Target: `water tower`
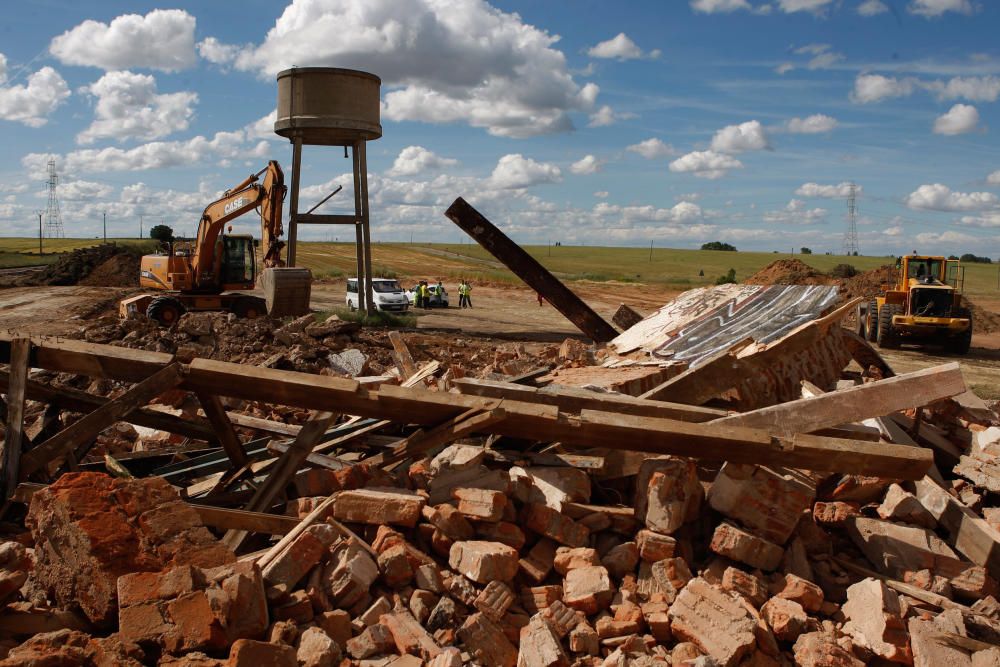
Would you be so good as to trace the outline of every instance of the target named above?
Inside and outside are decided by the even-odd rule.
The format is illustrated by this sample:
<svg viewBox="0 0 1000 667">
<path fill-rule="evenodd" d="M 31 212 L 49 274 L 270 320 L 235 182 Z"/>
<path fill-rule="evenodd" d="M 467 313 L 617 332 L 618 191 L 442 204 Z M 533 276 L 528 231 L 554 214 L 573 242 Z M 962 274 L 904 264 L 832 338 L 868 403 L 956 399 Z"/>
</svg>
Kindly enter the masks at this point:
<svg viewBox="0 0 1000 667">
<path fill-rule="evenodd" d="M 372 274 L 367 177 L 366 142 L 381 137 L 380 112 L 380 78 L 370 73 L 340 68 L 307 67 L 282 70 L 277 76 L 278 92 L 277 115 L 274 127 L 276 133 L 289 139 L 293 145 L 293 155 L 289 218 L 287 263 L 295 267 L 296 257 L 297 228 L 299 224 L 328 224 L 353 225 L 355 229 L 357 262 L 357 276 L 359 280 L 359 307 L 373 313 L 372 288 Z M 299 213 L 299 199 L 302 149 L 303 145 L 342 146 L 346 157 L 349 149 L 352 155 L 355 211 L 353 215 L 312 214 L 318 204 L 306 213 Z"/>
</svg>

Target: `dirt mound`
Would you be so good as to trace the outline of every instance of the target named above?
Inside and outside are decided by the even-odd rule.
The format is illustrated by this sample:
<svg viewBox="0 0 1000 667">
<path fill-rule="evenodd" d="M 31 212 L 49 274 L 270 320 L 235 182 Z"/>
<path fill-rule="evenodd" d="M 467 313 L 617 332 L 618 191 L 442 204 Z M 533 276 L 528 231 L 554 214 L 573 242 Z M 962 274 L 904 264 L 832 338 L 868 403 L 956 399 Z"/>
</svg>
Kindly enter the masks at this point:
<svg viewBox="0 0 1000 667">
<path fill-rule="evenodd" d="M 124 252 L 112 256 L 94 268 L 92 272 L 79 282 L 79 284 L 89 286 L 122 287 L 137 287 L 139 283 L 140 259 L 136 253 Z"/>
<path fill-rule="evenodd" d="M 139 251 L 134 248 L 112 244 L 100 244 L 100 245 L 77 249 L 64 255 L 43 270 L 32 274 L 18 277 L 10 286 L 22 287 L 41 286 L 65 286 L 81 284 L 92 286 L 138 286 Z M 87 279 L 97 272 L 92 281 Z"/>
<path fill-rule="evenodd" d="M 852 277 L 838 281 L 839 295 L 843 302 L 857 297 L 871 298 L 880 295 L 883 291 L 883 286 L 891 281 L 892 265 L 885 265 L 876 269 L 858 274 Z"/>
<path fill-rule="evenodd" d="M 782 259 L 773 262 L 748 278 L 744 283 L 754 285 L 828 285 L 837 283 L 834 279 L 816 270 L 797 259 Z"/>
<path fill-rule="evenodd" d="M 964 304 L 971 310 L 973 318 L 973 332 L 989 334 L 1000 332 L 1000 314 L 985 309 L 975 304 L 966 297 L 963 298 Z"/>
</svg>

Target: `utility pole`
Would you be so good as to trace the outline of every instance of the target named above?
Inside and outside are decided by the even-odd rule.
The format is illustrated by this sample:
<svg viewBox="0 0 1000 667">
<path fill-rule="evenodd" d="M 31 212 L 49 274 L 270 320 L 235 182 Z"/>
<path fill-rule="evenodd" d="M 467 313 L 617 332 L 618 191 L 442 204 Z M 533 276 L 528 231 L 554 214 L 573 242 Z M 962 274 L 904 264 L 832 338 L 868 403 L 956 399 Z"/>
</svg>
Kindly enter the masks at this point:
<svg viewBox="0 0 1000 667">
<path fill-rule="evenodd" d="M 106 212 L 103 212 L 103 234 L 104 242 L 107 243 L 106 221 Z"/>
<path fill-rule="evenodd" d="M 140 220 L 139 239 L 141 240 L 143 237 L 143 215 L 140 215 Z"/>
<path fill-rule="evenodd" d="M 856 220 L 857 213 L 856 196 L 856 186 L 852 181 L 849 185 L 849 191 L 847 203 L 848 213 L 848 227 L 844 237 L 843 246 L 843 251 L 845 255 L 852 256 L 858 255 L 858 242 Z"/>
<path fill-rule="evenodd" d="M 653 260 L 653 245 L 654 241 L 652 239 L 650 243 L 650 247 L 649 262 L 651 263 Z"/>
<path fill-rule="evenodd" d="M 43 255 L 43 241 L 42 220 L 42 215 L 43 215 L 41 211 L 38 212 L 39 222 L 39 256 Z"/>
</svg>

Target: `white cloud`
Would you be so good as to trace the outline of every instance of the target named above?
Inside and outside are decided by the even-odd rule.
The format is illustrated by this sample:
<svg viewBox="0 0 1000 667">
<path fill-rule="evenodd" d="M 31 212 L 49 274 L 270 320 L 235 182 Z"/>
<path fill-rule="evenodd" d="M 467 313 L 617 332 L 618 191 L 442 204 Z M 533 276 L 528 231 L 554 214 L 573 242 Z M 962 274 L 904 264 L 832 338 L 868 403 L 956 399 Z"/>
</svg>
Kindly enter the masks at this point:
<svg viewBox="0 0 1000 667">
<path fill-rule="evenodd" d="M 935 120 L 933 128 L 934 133 L 946 135 L 956 135 L 970 132 L 976 129 L 979 121 L 979 111 L 972 105 L 956 104 L 947 112 Z"/>
<path fill-rule="evenodd" d="M 1000 203 L 1000 199 L 995 194 L 986 192 L 973 192 L 967 193 L 955 192 L 943 184 L 924 184 L 906 197 L 905 203 L 909 208 L 917 210 L 929 210 L 954 212 L 979 211 L 995 208 Z"/>
<path fill-rule="evenodd" d="M 690 173 L 698 177 L 709 179 L 717 179 L 726 175 L 728 170 L 742 168 L 743 164 L 732 156 L 712 151 L 696 151 L 687 154 L 670 163 L 669 168 L 671 172 Z"/>
<path fill-rule="evenodd" d="M 590 153 L 574 163 L 570 166 L 570 171 L 575 174 L 580 175 L 593 174 L 599 172 L 603 166 L 604 162 Z"/>
<path fill-rule="evenodd" d="M 946 82 L 940 81 L 934 81 L 923 84 L 926 89 L 937 94 L 938 98 L 942 100 L 961 99 L 984 102 L 995 102 L 1000 94 L 1000 77 L 992 76 L 985 76 L 981 77 L 953 77 Z"/>
<path fill-rule="evenodd" d="M 217 132 L 212 139 L 200 135 L 184 141 L 151 142 L 129 149 L 110 147 L 99 149 L 84 149 L 70 152 L 63 156 L 40 153 L 31 153 L 22 158 L 22 163 L 36 178 L 45 173 L 45 166 L 50 157 L 55 157 L 62 166 L 61 171 L 72 174 L 117 171 L 134 171 L 184 166 L 218 160 L 225 166 L 227 160 L 244 157 L 262 158 L 269 154 L 270 148 L 265 141 L 252 146 L 247 142 L 251 138 L 245 130 L 238 130 L 234 132 Z"/>
<path fill-rule="evenodd" d="M 653 50 L 645 54 L 632 39 L 623 32 L 613 38 L 599 43 L 587 51 L 587 55 L 596 58 L 625 60 L 647 58 L 655 59 L 661 55 L 660 50 Z"/>
<path fill-rule="evenodd" d="M 250 138 L 278 140 L 279 136 L 274 133 L 274 124 L 276 120 L 276 109 L 272 111 L 247 126 L 246 130 Z"/>
<path fill-rule="evenodd" d="M 619 206 L 601 202 L 592 209 L 599 218 L 612 218 L 626 224 L 631 224 L 652 222 L 669 223 L 690 223 L 703 219 L 703 210 L 696 204 L 689 202 L 681 202 L 670 208 L 659 208 L 651 205 L 633 206 Z"/>
<path fill-rule="evenodd" d="M 6 83 L 7 79 L 7 61 L 6 56 L 2 53 L 0 53 L 0 85 Z"/>
<path fill-rule="evenodd" d="M 683 193 L 681 194 L 675 195 L 674 199 L 678 202 L 695 202 L 702 198 L 700 193 Z"/>
<path fill-rule="evenodd" d="M 876 102 L 893 97 L 903 97 L 911 95 L 914 91 L 917 80 L 910 77 L 899 79 L 876 74 L 859 74 L 855 80 L 854 89 L 850 96 L 851 100 L 861 104 Z"/>
<path fill-rule="evenodd" d="M 360 69 L 377 73 L 386 88 L 382 116 L 390 120 L 438 123 L 464 122 L 499 136 L 526 137 L 572 130 L 569 112 L 592 110 L 600 88 L 591 82 L 580 87 L 569 72 L 564 54 L 553 46 L 560 38 L 523 22 L 519 15 L 498 10 L 480 0 L 441 2 L 434 0 L 292 0 L 259 45 L 242 49 L 233 66 L 271 80 L 276 72 L 292 66 L 334 66 Z"/>
<path fill-rule="evenodd" d="M 625 150 L 636 153 L 647 159 L 655 159 L 668 157 L 676 154 L 675 149 L 670 145 L 657 138 L 650 138 L 639 143 L 628 146 Z"/>
<path fill-rule="evenodd" d="M 777 66 L 774 71 L 779 75 L 783 75 L 795 69 L 795 65 L 789 62 L 785 62 Z"/>
<path fill-rule="evenodd" d="M 429 172 L 458 164 L 457 160 L 450 158 L 444 158 L 421 146 L 408 146 L 402 150 L 395 160 L 393 165 L 386 173 L 391 176 L 410 176 L 420 174 L 425 174 Z"/>
<path fill-rule="evenodd" d="M 604 199 L 608 197 L 610 193 L 607 191 L 597 191 L 593 193 L 593 196 L 600 199 Z"/>
<path fill-rule="evenodd" d="M 823 185 L 813 182 L 807 182 L 796 189 L 795 194 L 802 197 L 821 198 L 845 198 L 849 196 L 851 187 L 851 183 L 845 182 L 835 185 Z M 860 194 L 863 190 L 862 186 L 855 185 L 855 193 Z"/>
<path fill-rule="evenodd" d="M 791 199 L 784 209 L 765 212 L 762 216 L 763 221 L 772 224 L 813 224 L 824 222 L 827 214 L 827 209 L 819 208 L 808 209 L 803 201 L 798 199 Z"/>
<path fill-rule="evenodd" d="M 196 18 L 181 9 L 160 10 L 156 9 L 145 15 L 130 14 L 118 16 L 109 24 L 92 20 L 87 20 L 53 39 L 49 48 L 52 55 L 65 64 L 91 66 L 109 70 L 136 68 L 148 68 L 166 71 L 177 71 L 193 66 L 196 62 L 194 36 Z"/>
<path fill-rule="evenodd" d="M 717 131 L 711 142 L 711 150 L 720 153 L 734 153 L 747 151 L 768 149 L 769 145 L 768 139 L 761 123 L 755 119 L 736 125 L 731 125 Z"/>
<path fill-rule="evenodd" d="M 786 13 L 805 12 L 809 12 L 819 16 L 824 15 L 828 7 L 834 0 L 778 0 L 778 4 L 781 10 Z"/>
<path fill-rule="evenodd" d="M 227 65 L 232 63 L 238 55 L 241 49 L 239 46 L 222 43 L 216 37 L 208 37 L 197 44 L 197 49 L 200 56 L 204 59 L 214 64 L 221 65 Z"/>
<path fill-rule="evenodd" d="M 112 194 L 114 188 L 106 184 L 83 180 L 73 180 L 71 181 L 61 181 L 58 186 L 60 199 L 66 201 L 86 201 L 107 198 Z"/>
<path fill-rule="evenodd" d="M 986 180 L 988 184 L 995 185 L 1000 185 L 1000 170 L 997 170 L 988 175 Z"/>
<path fill-rule="evenodd" d="M 981 239 L 971 235 L 953 231 L 948 231 L 940 233 L 930 232 L 920 233 L 915 236 L 918 245 L 929 247 L 933 247 L 937 245 L 946 245 L 953 246 L 980 243 Z"/>
<path fill-rule="evenodd" d="M 973 4 L 968 0 L 911 0 L 908 9 L 909 12 L 929 18 L 937 17 L 949 11 L 967 15 L 973 13 Z"/>
<path fill-rule="evenodd" d="M 691 0 L 690 4 L 692 9 L 697 12 L 708 13 L 727 13 L 739 10 L 751 10 L 752 6 L 745 0 Z"/>
<path fill-rule="evenodd" d="M 519 189 L 541 184 L 561 182 L 561 171 L 557 166 L 547 163 L 539 163 L 520 154 L 509 154 L 500 158 L 490 177 L 490 181 L 493 187 L 504 189 Z"/>
<path fill-rule="evenodd" d="M 19 122 L 31 127 L 41 127 L 47 123 L 47 118 L 70 94 L 69 87 L 63 78 L 52 67 L 44 67 L 29 76 L 25 84 L 0 87 L 0 119 Z"/>
<path fill-rule="evenodd" d="M 857 8 L 857 12 L 862 16 L 869 17 L 884 13 L 889 11 L 888 6 L 880 0 L 864 0 Z"/>
<path fill-rule="evenodd" d="M 77 142 L 86 145 L 103 138 L 115 138 L 120 142 L 129 139 L 151 140 L 166 136 L 174 132 L 187 129 L 194 114 L 193 106 L 198 100 L 198 95 L 192 91 L 158 95 L 156 81 L 153 76 L 124 71 L 113 71 L 105 74 L 94 83 L 80 91 L 96 97 L 95 118 L 90 126 L 77 135 Z"/>
<path fill-rule="evenodd" d="M 588 127 L 600 127 L 612 125 L 619 121 L 634 118 L 635 114 L 624 112 L 615 112 L 609 105 L 604 105 L 589 116 Z"/>
<path fill-rule="evenodd" d="M 958 223 L 964 225 L 985 228 L 991 228 L 1000 227 L 1000 212 L 989 212 L 976 216 L 964 216 L 959 219 Z"/>
<path fill-rule="evenodd" d="M 811 70 L 828 68 L 838 62 L 845 59 L 845 55 L 831 50 L 831 46 L 828 44 L 813 43 L 795 49 L 794 53 L 801 55 L 808 54 L 813 56 L 807 64 L 807 68 Z"/>
<path fill-rule="evenodd" d="M 787 131 L 791 133 L 804 134 L 812 134 L 823 133 L 831 131 L 837 126 L 838 122 L 835 118 L 821 114 L 816 114 L 803 118 L 793 118 L 788 121 L 786 127 Z"/>
</svg>

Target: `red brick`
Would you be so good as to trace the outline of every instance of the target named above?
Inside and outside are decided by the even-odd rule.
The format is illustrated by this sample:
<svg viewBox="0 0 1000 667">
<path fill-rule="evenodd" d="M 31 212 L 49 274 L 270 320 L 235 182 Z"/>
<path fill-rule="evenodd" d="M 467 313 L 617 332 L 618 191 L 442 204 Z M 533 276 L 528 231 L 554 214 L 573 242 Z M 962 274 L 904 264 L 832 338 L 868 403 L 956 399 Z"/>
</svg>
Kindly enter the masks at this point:
<svg viewBox="0 0 1000 667">
<path fill-rule="evenodd" d="M 498 522 L 486 522 L 478 523 L 475 527 L 476 536 L 483 540 L 500 542 L 519 550 L 523 547 L 526 541 L 525 534 L 517 524 L 505 521 Z"/>
<path fill-rule="evenodd" d="M 636 480 L 635 516 L 640 522 L 644 522 L 647 528 L 667 534 L 673 533 L 698 510 L 703 496 L 703 492 L 693 460 L 680 457 L 669 456 L 646 459 L 641 465 Z"/>
<path fill-rule="evenodd" d="M 498 623 L 515 600 L 515 596 L 510 587 L 500 581 L 495 580 L 489 582 L 476 598 L 473 606 L 494 621 Z"/>
<path fill-rule="evenodd" d="M 711 550 L 719 554 L 759 569 L 770 571 L 776 569 L 780 564 L 784 552 L 782 548 L 764 539 L 754 535 L 728 522 L 724 522 L 715 529 L 710 546 Z"/>
<path fill-rule="evenodd" d="M 230 651 L 227 667 L 299 667 L 295 649 L 284 645 L 244 639 L 240 639 L 233 644 Z"/>
<path fill-rule="evenodd" d="M 518 652 L 512 643 L 507 639 L 499 626 L 483 613 L 476 613 L 469 616 L 458 631 L 458 636 L 468 651 L 480 664 L 501 667 L 513 667 L 517 664 Z"/>
<path fill-rule="evenodd" d="M 570 570 L 567 574 L 564 581 L 564 587 L 563 602 L 568 606 L 582 611 L 588 616 L 608 607 L 614 594 L 614 586 L 606 569 L 602 566 L 591 566 Z"/>
<path fill-rule="evenodd" d="M 347 641 L 346 650 L 353 658 L 360 660 L 385 654 L 395 650 L 396 646 L 394 639 L 387 626 L 378 623 L 367 628 L 358 636 Z"/>
<path fill-rule="evenodd" d="M 890 661 L 908 663 L 912 662 L 912 655 L 909 644 L 909 637 L 903 617 L 903 610 L 897 593 L 881 581 L 869 578 L 852 585 L 847 590 L 847 601 L 842 607 L 843 614 L 849 620 L 844 626 L 844 632 L 852 636 L 855 642 L 864 646 L 880 657 Z"/>
<path fill-rule="evenodd" d="M 563 590 L 562 586 L 556 585 L 544 585 L 546 586 L 528 587 L 523 587 L 520 589 L 521 597 L 521 603 L 524 609 L 532 614 L 547 608 L 557 600 L 561 600 L 563 594 Z"/>
<path fill-rule="evenodd" d="M 788 468 L 772 468 L 754 465 L 726 463 L 715 478 L 708 495 L 708 501 L 712 508 L 747 528 L 752 533 L 772 543 L 783 544 L 789 539 L 803 513 L 812 503 L 815 493 L 815 484 L 804 474 Z"/>
<path fill-rule="evenodd" d="M 521 571 L 527 578 L 536 583 L 540 583 L 547 577 L 553 566 L 557 546 L 555 542 L 546 538 L 542 538 L 531 548 L 524 558 L 519 559 L 519 566 Z"/>
<path fill-rule="evenodd" d="M 840 501 L 832 501 L 830 502 L 817 502 L 813 505 L 812 514 L 814 521 L 819 524 L 825 526 L 839 527 L 843 526 L 848 519 L 854 516 L 860 516 L 860 512 L 857 504 Z"/>
<path fill-rule="evenodd" d="M 421 516 L 421 510 L 424 504 L 424 498 L 417 494 L 390 487 L 391 488 L 368 488 L 339 492 L 333 503 L 332 515 L 339 520 L 376 525 L 390 524 L 413 528 Z"/>
<path fill-rule="evenodd" d="M 449 564 L 451 568 L 459 572 L 476 583 L 485 584 L 493 580 L 510 581 L 518 571 L 518 556 L 517 551 L 506 545 L 497 542 L 475 541 L 465 541 L 453 543 L 449 557 Z"/>
<path fill-rule="evenodd" d="M 386 614 L 381 617 L 380 623 L 388 628 L 396 645 L 398 652 L 402 655 L 413 655 L 427 661 L 440 653 L 441 649 L 427 632 L 408 611 Z"/>
<path fill-rule="evenodd" d="M 762 606 L 760 613 L 778 640 L 789 642 L 793 642 L 806 630 L 808 619 L 805 611 L 799 603 L 787 599 L 775 597 L 770 599 Z"/>
<path fill-rule="evenodd" d="M 464 515 L 481 521 L 498 522 L 504 515 L 504 511 L 507 505 L 507 497 L 501 491 L 472 488 L 457 488 L 452 491 L 452 497 L 458 501 L 457 510 Z"/>
<path fill-rule="evenodd" d="M 533 503 L 526 506 L 523 519 L 524 526 L 535 533 L 548 537 L 561 544 L 572 547 L 578 547 L 585 546 L 589 537 L 589 530 L 563 514 L 544 505 Z"/>
<path fill-rule="evenodd" d="M 641 529 L 636 535 L 636 541 L 641 559 L 648 562 L 655 562 L 667 558 L 674 557 L 677 546 L 677 540 L 671 536 L 659 533 L 646 529 Z"/>
<path fill-rule="evenodd" d="M 296 652 L 299 667 L 334 667 L 339 664 L 341 656 L 341 650 L 338 644 L 320 628 L 316 627 L 306 628 L 302 634 Z"/>
<path fill-rule="evenodd" d="M 554 568 L 558 574 L 565 576 L 567 572 L 573 569 L 592 566 L 601 565 L 600 559 L 595 549 L 584 547 L 573 548 L 565 547 L 559 547 L 556 551 L 555 557 L 553 562 Z"/>
<path fill-rule="evenodd" d="M 570 661 L 563 649 L 555 632 L 545 619 L 536 614 L 526 626 L 521 629 L 521 639 L 517 657 L 517 663 L 519 667 L 569 667 Z"/>
<path fill-rule="evenodd" d="M 808 612 L 814 613 L 819 611 L 824 601 L 823 589 L 814 583 L 792 574 L 785 574 L 780 590 L 776 593 L 776 597 L 788 599 L 797 602 Z"/>
<path fill-rule="evenodd" d="M 639 551 L 635 542 L 627 542 L 611 548 L 603 557 L 600 564 L 606 567 L 613 578 L 620 580 L 628 574 L 634 574 L 640 560 Z"/>
<path fill-rule="evenodd" d="M 432 507 L 426 505 L 422 511 L 423 518 L 452 540 L 470 540 L 475 534 L 475 530 L 472 525 L 455 507 L 445 504 Z"/>
<path fill-rule="evenodd" d="M 742 600 L 737 596 L 710 585 L 702 578 L 695 578 L 688 583 L 669 609 L 671 630 L 676 640 L 693 642 L 701 651 L 713 658 L 724 667 L 732 667 L 751 654 L 756 644 L 756 621 Z"/>
</svg>

